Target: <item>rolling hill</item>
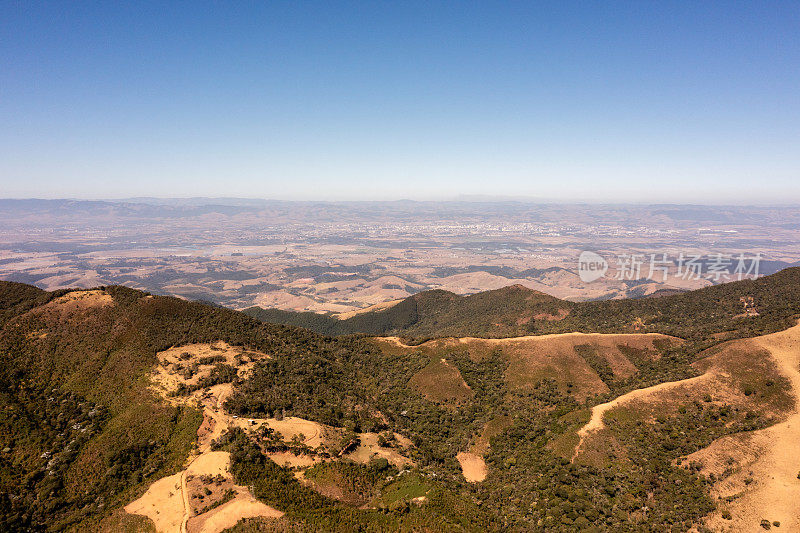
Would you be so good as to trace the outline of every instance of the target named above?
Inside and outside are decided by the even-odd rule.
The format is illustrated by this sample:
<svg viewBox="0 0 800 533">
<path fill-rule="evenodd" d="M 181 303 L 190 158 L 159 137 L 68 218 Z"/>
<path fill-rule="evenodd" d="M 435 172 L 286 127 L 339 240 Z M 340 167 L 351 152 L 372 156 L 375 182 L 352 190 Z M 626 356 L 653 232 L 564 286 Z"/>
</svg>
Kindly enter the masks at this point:
<svg viewBox="0 0 800 533">
<path fill-rule="evenodd" d="M 297 313 L 272 309 L 250 308 L 243 312 L 263 321 L 304 327 L 325 335 L 337 335 L 359 333 L 371 335 L 404 334 L 419 336 L 442 336 L 464 334 L 495 336 L 512 336 L 524 330 L 530 322 L 561 320 L 568 314 L 574 304 L 519 285 L 512 286 L 467 296 L 462 296 L 443 290 L 426 291 L 416 294 L 382 310 L 361 313 L 343 320 L 315 313 Z"/>
<path fill-rule="evenodd" d="M 23 284 L 0 282 L 0 529 L 11 531 L 628 531 L 747 530 L 780 521 L 791 530 L 800 466 L 792 464 L 798 388 L 800 269 L 790 269 L 765 278 L 652 299 L 572 304 L 518 286 L 462 297 L 443 291 L 424 292 L 388 308 L 329 323 L 349 325 L 332 337 L 291 326 L 267 324 L 240 312 L 119 287 L 47 292 Z M 398 333 L 404 336 L 367 337 L 363 334 Z"/>
<path fill-rule="evenodd" d="M 362 313 L 344 320 L 314 313 L 296 313 L 272 309 L 250 308 L 243 312 L 262 321 L 304 327 L 325 335 L 337 335 L 359 333 L 370 335 L 395 335 L 421 339 L 438 336 L 471 336 L 493 338 L 578 331 L 585 332 L 654 332 L 694 339 L 719 340 L 720 336 L 727 338 L 756 335 L 790 327 L 792 318 L 800 313 L 800 267 L 793 267 L 759 279 L 732 282 L 691 291 L 651 298 L 596 301 L 574 303 L 566 301 L 517 285 L 467 296 L 462 296 L 439 290 L 421 292 L 386 309 Z"/>
</svg>

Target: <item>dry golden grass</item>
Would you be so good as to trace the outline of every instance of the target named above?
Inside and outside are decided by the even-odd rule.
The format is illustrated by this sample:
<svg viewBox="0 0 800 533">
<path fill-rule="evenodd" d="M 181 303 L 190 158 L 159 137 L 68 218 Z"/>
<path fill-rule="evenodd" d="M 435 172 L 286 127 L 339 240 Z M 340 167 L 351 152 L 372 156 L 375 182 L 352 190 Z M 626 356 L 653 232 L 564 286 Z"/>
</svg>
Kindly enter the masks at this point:
<svg viewBox="0 0 800 533">
<path fill-rule="evenodd" d="M 96 289 L 92 290 L 73 291 L 51 301 L 30 311 L 31 314 L 48 316 L 49 317 L 59 317 L 63 319 L 70 318 L 77 314 L 89 313 L 93 310 L 114 305 L 113 297 L 102 290 Z"/>
<path fill-rule="evenodd" d="M 667 336 L 655 334 L 593 334 L 570 333 L 498 339 L 461 338 L 460 342 L 468 346 L 470 353 L 486 354 L 497 348 L 510 363 L 505 377 L 511 386 L 522 388 L 532 386 L 544 379 L 552 379 L 565 391 L 582 401 L 591 396 L 608 392 L 608 387 L 582 356 L 576 350 L 577 346 L 588 345 L 607 362 L 616 377 L 626 378 L 636 372 L 636 368 L 619 347 L 626 347 L 640 352 L 645 356 L 654 358 L 660 356 L 656 342 L 676 343 L 681 341 Z"/>
<path fill-rule="evenodd" d="M 187 525 L 187 533 L 218 533 L 234 526 L 242 519 L 257 517 L 275 519 L 282 517 L 284 513 L 276 510 L 258 501 L 248 492 L 240 492 L 234 499 L 200 516 L 192 518 Z"/>
<path fill-rule="evenodd" d="M 203 377 L 208 377 L 216 364 L 223 363 L 236 367 L 240 377 L 246 377 L 256 361 L 269 357 L 268 355 L 257 351 L 238 346 L 232 346 L 222 341 L 211 343 L 202 343 L 173 347 L 158 353 L 159 364 L 154 369 L 151 378 L 156 388 L 157 393 L 164 396 L 176 390 L 180 384 L 191 386 L 197 385 Z M 192 366 L 196 368 L 191 377 L 187 377 L 181 373 Z M 202 359 L 212 357 L 217 358 L 221 360 L 201 364 Z"/>
<path fill-rule="evenodd" d="M 690 455 L 682 464 L 701 463 L 703 474 L 716 476 L 712 494 L 720 503 L 718 510 L 704 520 L 704 525 L 715 531 L 761 531 L 761 520 L 780 521 L 782 530 L 800 532 L 800 489 L 798 447 L 800 440 L 800 412 L 797 400 L 800 396 L 800 325 L 785 331 L 752 339 L 730 341 L 707 351 L 695 365 L 701 376 L 638 390 L 593 408 L 591 418 L 576 434 L 581 438 L 572 460 L 593 463 L 626 462 L 626 451 L 606 423 L 611 419 L 650 422 L 657 417 L 676 416 L 680 406 L 695 401 L 730 406 L 740 412 L 754 411 L 781 422 L 762 430 L 735 434 L 718 439 L 709 446 Z"/>
<path fill-rule="evenodd" d="M 346 455 L 346 458 L 363 464 L 367 464 L 374 458 L 385 458 L 392 464 L 402 470 L 405 466 L 413 466 L 414 462 L 403 455 L 394 448 L 385 448 L 378 445 L 378 434 L 374 433 L 359 433 L 360 444 L 354 451 Z"/>
<path fill-rule="evenodd" d="M 113 305 L 113 298 L 103 290 L 96 289 L 94 290 L 74 291 L 53 300 L 43 307 L 50 309 L 56 309 L 64 311 L 70 310 L 83 309 Z"/>
<path fill-rule="evenodd" d="M 403 299 L 395 299 L 378 303 L 364 308 L 332 315 L 336 318 L 341 320 L 345 320 L 354 316 L 370 312 L 385 310 L 403 301 Z"/>
<path fill-rule="evenodd" d="M 125 512 L 132 514 L 142 515 L 152 520 L 158 533 L 180 532 L 185 510 L 184 504 L 183 493 L 181 488 L 183 472 L 160 479 L 152 484 L 143 496 L 125 506 Z"/>
<path fill-rule="evenodd" d="M 586 441 L 595 434 L 605 429 L 604 417 L 607 413 L 624 405 L 634 403 L 638 400 L 645 400 L 651 403 L 659 403 L 664 404 L 673 403 L 677 397 L 688 398 L 700 398 L 700 388 L 693 388 L 703 382 L 709 382 L 715 376 L 710 372 L 700 376 L 676 382 L 668 382 L 642 389 L 638 389 L 618 397 L 611 401 L 596 406 L 591 409 L 591 418 L 584 426 L 579 429 L 577 435 L 579 439 L 573 455 L 573 460 L 580 454 Z"/>
<path fill-rule="evenodd" d="M 496 417 L 486 423 L 480 435 L 471 448 L 470 451 L 481 456 L 485 455 L 490 450 L 490 439 L 495 436 L 500 434 L 512 424 L 512 418 L 506 415 L 502 415 L 497 417 Z"/>
<path fill-rule="evenodd" d="M 746 342 L 751 354 L 766 351 L 784 376 L 790 381 L 794 396 L 794 404 L 782 422 L 762 430 L 750 433 L 733 435 L 719 439 L 710 446 L 691 455 L 688 459 L 702 463 L 706 474 L 714 473 L 718 479 L 711 494 L 723 500 L 732 499 L 706 520 L 707 526 L 718 531 L 759 531 L 761 520 L 777 521 L 781 523 L 781 531 L 800 531 L 800 459 L 799 452 L 800 439 L 800 324 L 788 330 L 756 338 Z M 723 511 L 731 514 L 731 520 L 722 518 Z"/>
</svg>

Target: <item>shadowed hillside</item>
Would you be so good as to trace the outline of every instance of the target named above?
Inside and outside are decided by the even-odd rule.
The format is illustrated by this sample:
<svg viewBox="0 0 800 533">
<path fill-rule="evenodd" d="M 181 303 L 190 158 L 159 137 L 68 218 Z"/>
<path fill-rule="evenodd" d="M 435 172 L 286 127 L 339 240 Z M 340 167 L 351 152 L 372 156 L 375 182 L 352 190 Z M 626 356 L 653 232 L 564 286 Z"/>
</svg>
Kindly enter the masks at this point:
<svg viewBox="0 0 800 533">
<path fill-rule="evenodd" d="M 574 303 L 565 301 L 519 286 L 484 292 L 469 296 L 460 296 L 440 290 L 419 293 L 385 310 L 365 313 L 343 320 L 312 313 L 299 313 L 251 308 L 244 312 L 266 322 L 283 323 L 305 327 L 327 335 L 358 333 L 373 335 L 397 335 L 422 339 L 439 336 L 507 337 L 549 333 L 582 332 L 654 332 L 686 338 L 716 341 L 722 338 L 735 338 L 772 332 L 789 327 L 794 317 L 800 315 L 800 267 L 793 267 L 759 279 L 732 282 L 678 294 L 671 294 L 655 298 L 612 300 Z M 747 310 L 744 302 L 752 302 Z"/>
<path fill-rule="evenodd" d="M 426 291 L 410 297 L 384 310 L 361 313 L 344 320 L 314 313 L 296 313 L 272 309 L 250 308 L 243 312 L 263 321 L 300 326 L 328 335 L 362 333 L 370 335 L 401 334 L 420 337 L 469 335 L 480 336 L 513 336 L 529 330 L 534 323 L 559 321 L 568 315 L 574 304 L 519 285 L 514 285 L 505 288 L 464 296 L 441 290 Z"/>
</svg>

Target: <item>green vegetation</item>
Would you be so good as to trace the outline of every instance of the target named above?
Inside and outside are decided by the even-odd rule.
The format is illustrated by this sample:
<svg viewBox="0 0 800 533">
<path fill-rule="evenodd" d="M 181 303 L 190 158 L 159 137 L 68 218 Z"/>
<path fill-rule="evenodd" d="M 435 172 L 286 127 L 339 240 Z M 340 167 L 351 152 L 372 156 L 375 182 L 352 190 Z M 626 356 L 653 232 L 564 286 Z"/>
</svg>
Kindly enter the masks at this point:
<svg viewBox="0 0 800 533">
<path fill-rule="evenodd" d="M 393 431 L 411 440 L 414 445 L 401 451 L 417 465 L 402 472 L 380 460 L 366 466 L 345 461 L 315 466 L 305 473 L 318 490 L 297 481 L 293 470 L 276 465 L 241 429 L 227 433 L 214 446 L 231 452 L 233 476 L 264 502 L 287 513 L 280 521 L 249 520 L 232 531 L 685 531 L 714 508 L 706 478 L 681 459 L 724 435 L 766 427 L 792 405 L 786 382 L 759 351 L 708 347 L 724 339 L 766 333 L 790 325 L 800 306 L 800 269 L 791 269 L 767 278 L 650 300 L 569 304 L 519 288 L 462 298 L 439 291 L 362 318 L 369 327 L 421 337 L 439 332 L 489 335 L 581 329 L 585 331 L 630 331 L 636 321 L 648 330 L 681 335 L 687 342 L 658 342 L 656 350 L 616 346 L 637 370 L 629 377 L 616 376 L 603 349 L 586 342 L 573 348 L 611 392 L 580 399 L 550 375 L 516 387 L 509 372 L 515 354 L 503 344 L 489 346 L 443 340 L 407 347 L 353 335 L 326 337 L 298 328 L 263 323 L 243 313 L 117 287 L 104 287 L 114 305 L 75 307 L 52 305 L 59 295 L 18 284 L 0 283 L 0 530 L 133 530 L 143 522 L 118 511 L 153 481 L 178 470 L 192 447 L 202 418 L 196 409 L 173 406 L 157 398 L 147 386 L 158 352 L 171 347 L 219 340 L 271 355 L 256 364 L 247 379 L 239 380 L 233 367 L 212 355 L 204 362 L 215 366 L 201 386 L 231 382 L 236 386 L 225 407 L 242 416 L 297 416 L 340 428 L 342 436 L 371 430 L 380 433 L 383 446 L 398 446 Z M 632 404 L 608 413 L 603 437 L 609 445 L 583 461 L 570 462 L 578 428 L 589 418 L 587 407 L 637 388 L 696 375 L 712 363 L 729 373 L 731 390 L 742 391 L 739 404 L 721 401 L 714 391 L 653 411 L 652 406 Z M 469 449 L 479 450 L 489 467 L 485 482 L 466 484 L 454 455 Z M 761 315 L 736 319 L 744 295 L 752 296 Z"/>
<path fill-rule="evenodd" d="M 366 504 L 376 496 L 388 477 L 398 472 L 384 459 L 374 461 L 368 466 L 348 461 L 321 463 L 305 471 L 305 478 L 314 481 L 318 491 L 331 497 L 351 505 L 360 506 Z"/>
<path fill-rule="evenodd" d="M 744 280 L 656 298 L 612 300 L 575 303 L 565 301 L 519 286 L 515 286 L 468 296 L 460 296 L 440 290 L 419 293 L 388 309 L 360 314 L 344 321 L 313 313 L 295 313 L 254 308 L 244 312 L 266 322 L 284 323 L 305 327 L 327 335 L 358 333 L 374 335 L 397 335 L 419 338 L 450 336 L 504 337 L 576 331 L 614 333 L 641 331 L 662 333 L 712 344 L 722 338 L 750 337 L 785 329 L 800 315 L 800 267 L 793 267 L 757 280 Z M 743 316 L 743 298 L 752 300 L 759 316 Z"/>
<path fill-rule="evenodd" d="M 574 349 L 577 354 L 581 356 L 607 386 L 613 391 L 617 384 L 617 380 L 609 363 L 603 356 L 599 354 L 597 346 L 589 344 L 576 345 Z"/>
<path fill-rule="evenodd" d="M 377 501 L 377 505 L 382 506 L 393 507 L 404 502 L 412 500 L 416 498 L 427 497 L 432 488 L 432 483 L 416 472 L 407 471 L 382 488 L 381 494 Z"/>
<path fill-rule="evenodd" d="M 331 531 L 340 532 L 363 531 L 416 531 L 422 529 L 429 531 L 482 530 L 497 530 L 489 516 L 462 496 L 441 489 L 437 494 L 435 504 L 428 506 L 409 505 L 408 500 L 397 497 L 392 505 L 370 510 L 360 510 L 323 496 L 310 488 L 300 484 L 290 470 L 279 466 L 265 457 L 243 432 L 236 430 L 227 435 L 219 445 L 220 449 L 230 450 L 232 461 L 232 471 L 237 482 L 251 487 L 255 496 L 264 502 L 287 513 L 287 517 L 300 531 Z M 373 486 L 387 473 L 387 468 L 378 466 L 362 467 L 341 463 L 337 466 L 323 466 L 312 472 L 312 477 L 325 478 L 334 472 L 337 480 L 349 479 L 353 490 L 365 490 L 371 482 Z"/>
<path fill-rule="evenodd" d="M 114 304 L 81 308 L 42 306 L 68 291 L 49 293 L 25 285 L 0 282 L 0 304 L 4 323 L 0 342 L 0 451 L 0 492 L 0 529 L 96 529 L 98 521 L 141 493 L 149 483 L 180 468 L 194 443 L 202 415 L 195 409 L 173 407 L 160 400 L 148 388 L 147 373 L 157 364 L 156 353 L 175 345 L 223 340 L 233 345 L 249 346 L 287 360 L 299 353 L 314 353 L 326 358 L 337 351 L 353 349 L 354 341 L 333 341 L 303 330 L 262 324 L 238 312 L 170 298 L 149 296 L 145 293 L 120 287 L 105 287 Z M 220 364 L 210 378 L 217 382 L 231 379 L 230 369 Z"/>
<path fill-rule="evenodd" d="M 271 309 L 251 308 L 244 312 L 263 321 L 301 326 L 326 335 L 338 335 L 352 333 L 379 335 L 398 333 L 418 337 L 449 336 L 512 336 L 525 329 L 525 325 L 556 319 L 570 310 L 574 304 L 518 285 L 464 297 L 442 290 L 427 291 L 410 297 L 384 310 L 359 314 L 345 320 L 341 320 L 314 313 L 296 313 Z"/>
<path fill-rule="evenodd" d="M 466 384 L 457 368 L 449 364 L 443 359 L 434 358 L 428 365 L 412 376 L 409 384 L 429 399 L 436 402 L 458 404 L 472 397 L 472 392 Z"/>
<path fill-rule="evenodd" d="M 429 365 L 431 357 L 418 351 L 384 352 L 374 344 L 364 340 L 348 339 L 362 347 L 357 350 L 338 350 L 334 359 L 315 352 L 299 353 L 290 358 L 273 358 L 262 362 L 255 367 L 251 377 L 241 385 L 225 404 L 226 409 L 242 416 L 272 416 L 278 413 L 306 418 L 353 431 L 381 431 L 391 428 L 411 438 L 415 445 L 411 456 L 423 464 L 445 465 L 454 474 L 459 470 L 452 451 L 465 448 L 473 434 L 480 430 L 502 395 L 505 363 L 498 357 L 474 363 L 465 350 L 449 353 L 448 360 L 459 372 L 472 392 L 474 400 L 460 405 L 456 411 L 446 405 L 427 399 L 423 393 L 408 386 L 414 377 Z"/>
<path fill-rule="evenodd" d="M 677 452 L 664 453 L 656 444 L 667 441 L 663 428 L 655 428 L 650 440 L 636 441 L 630 449 L 637 461 L 620 466 L 613 463 L 599 467 L 575 463 L 548 450 L 547 444 L 555 436 L 562 434 L 569 428 L 558 416 L 575 408 L 571 400 L 561 397 L 544 383 L 531 396 L 517 400 L 534 409 L 521 410 L 512 427 L 492 440 L 492 447 L 487 459 L 490 466 L 490 475 L 481 487 L 485 505 L 502 514 L 513 529 L 543 531 L 686 531 L 697 519 L 713 509 L 713 502 L 708 498 L 703 479 L 692 472 L 672 466 L 667 458 L 677 456 Z"/>
</svg>

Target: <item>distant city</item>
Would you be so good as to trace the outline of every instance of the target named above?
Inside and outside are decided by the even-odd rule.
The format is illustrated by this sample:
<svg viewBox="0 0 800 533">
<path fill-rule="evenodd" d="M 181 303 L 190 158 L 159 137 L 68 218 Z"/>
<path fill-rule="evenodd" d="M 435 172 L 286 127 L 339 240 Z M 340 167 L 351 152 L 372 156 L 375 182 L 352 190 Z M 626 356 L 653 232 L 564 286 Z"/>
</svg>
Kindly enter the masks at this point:
<svg viewBox="0 0 800 533">
<path fill-rule="evenodd" d="M 724 281 L 717 276 L 670 276 L 667 280 L 615 275 L 613 260 L 609 274 L 594 283 L 584 283 L 578 275 L 578 256 L 587 249 L 606 257 L 692 254 L 704 258 L 719 254 L 758 254 L 761 260 L 759 275 L 769 274 L 800 261 L 800 212 L 792 207 L 543 204 L 504 201 L 456 202 L 297 202 L 225 199 L 137 199 L 108 201 L 50 200 L 0 200 L 0 214 L 5 222 L 0 230 L 0 279 L 29 283 L 47 289 L 121 284 L 151 292 L 204 301 L 239 309 L 255 305 L 299 311 L 347 313 L 436 288 L 464 294 L 518 284 L 569 300 L 643 297 L 663 292 L 692 289 Z"/>
</svg>

